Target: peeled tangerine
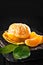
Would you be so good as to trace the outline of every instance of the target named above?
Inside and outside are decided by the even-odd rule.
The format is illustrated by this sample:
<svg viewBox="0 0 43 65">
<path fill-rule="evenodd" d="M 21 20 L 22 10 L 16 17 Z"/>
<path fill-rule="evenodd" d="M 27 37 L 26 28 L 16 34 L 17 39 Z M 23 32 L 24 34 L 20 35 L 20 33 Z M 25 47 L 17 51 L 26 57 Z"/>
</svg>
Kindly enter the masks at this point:
<svg viewBox="0 0 43 65">
<path fill-rule="evenodd" d="M 2 36 L 3 36 L 4 39 L 8 42 L 13 43 L 17 42 L 18 44 L 25 44 L 23 43 L 19 43 L 20 42 L 24 42 L 26 38 L 27 39 L 29 37 L 31 32 L 30 27 L 25 24 L 19 23 L 14 23 L 10 25 L 8 30 L 4 32 Z"/>
<path fill-rule="evenodd" d="M 25 24 L 19 23 L 14 23 L 9 26 L 8 33 L 12 34 L 19 38 L 28 38 L 30 35 L 31 31 L 29 26 Z"/>
<path fill-rule="evenodd" d="M 36 34 L 33 34 L 34 32 L 32 34 L 34 35 L 31 35 L 30 39 L 26 39 L 25 42 L 26 45 L 32 47 L 39 46 L 37 45 L 41 44 L 42 40 L 42 36 L 39 35 L 35 33 Z"/>
</svg>

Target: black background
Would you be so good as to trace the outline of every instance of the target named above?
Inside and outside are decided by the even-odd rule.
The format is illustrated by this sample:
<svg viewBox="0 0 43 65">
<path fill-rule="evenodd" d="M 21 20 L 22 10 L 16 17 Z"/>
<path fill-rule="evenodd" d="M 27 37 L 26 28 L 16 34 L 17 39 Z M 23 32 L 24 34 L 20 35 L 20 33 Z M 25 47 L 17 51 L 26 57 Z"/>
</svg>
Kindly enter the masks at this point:
<svg viewBox="0 0 43 65">
<path fill-rule="evenodd" d="M 39 16 L 43 16 L 43 1 L 37 1 L 39 0 L 33 1 L 35 0 L 31 1 L 33 0 L 25 1 L 26 0 L 22 1 L 18 0 L 17 2 L 17 0 L 15 1 L 11 0 L 13 1 L 1 1 L 0 4 L 0 15 L 3 16 L 1 15 L 6 16 L 10 16 L 21 15 L 25 15 L 23 16 L 27 15 L 31 15 L 29 14 Z"/>
<path fill-rule="evenodd" d="M 40 32 L 43 32 L 42 28 L 43 29 L 43 2 L 42 1 L 38 1 L 36 0 L 35 2 L 34 0 L 32 1 L 32 0 L 29 0 L 29 1 L 20 1 L 20 0 L 17 1 L 17 0 L 16 1 L 13 1 L 13 0 L 12 1 L 2 1 L 0 2 L 0 23 L 1 25 L 6 26 L 4 24 L 5 23 L 6 25 L 10 23 L 7 23 L 9 21 L 9 17 L 11 19 L 13 18 L 14 19 L 14 17 L 25 18 L 25 19 L 28 18 L 28 20 L 30 20 L 29 23 L 31 27 L 34 27 L 37 28 Z M 11 18 L 10 17 L 11 17 Z"/>
</svg>

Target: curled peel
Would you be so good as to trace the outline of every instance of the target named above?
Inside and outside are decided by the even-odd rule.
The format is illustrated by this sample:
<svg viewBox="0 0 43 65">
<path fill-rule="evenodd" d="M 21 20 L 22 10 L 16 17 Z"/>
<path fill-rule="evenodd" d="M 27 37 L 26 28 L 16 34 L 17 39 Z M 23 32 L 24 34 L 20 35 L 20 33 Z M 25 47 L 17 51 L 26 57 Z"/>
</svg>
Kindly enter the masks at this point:
<svg viewBox="0 0 43 65">
<path fill-rule="evenodd" d="M 4 39 L 8 42 L 14 44 L 21 45 L 19 44 L 24 44 L 24 42 L 20 41 L 22 40 L 18 38 L 13 36 L 10 34 L 9 35 L 7 31 L 5 31 L 2 36 L 3 36 Z"/>
</svg>

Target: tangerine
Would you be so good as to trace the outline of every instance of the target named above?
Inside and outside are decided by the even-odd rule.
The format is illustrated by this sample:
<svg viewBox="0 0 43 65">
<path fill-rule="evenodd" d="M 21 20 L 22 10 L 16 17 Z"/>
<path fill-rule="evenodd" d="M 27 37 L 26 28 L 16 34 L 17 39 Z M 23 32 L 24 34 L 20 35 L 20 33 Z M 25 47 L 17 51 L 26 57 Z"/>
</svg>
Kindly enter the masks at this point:
<svg viewBox="0 0 43 65">
<path fill-rule="evenodd" d="M 32 47 L 39 46 L 37 45 L 41 44 L 42 38 L 42 36 L 38 35 L 33 38 L 29 39 L 27 39 L 25 40 L 25 44 L 28 46 Z"/>
<path fill-rule="evenodd" d="M 20 38 L 28 38 L 30 35 L 31 31 L 29 26 L 25 24 L 19 23 L 14 23 L 10 25 L 8 31 L 8 33 L 12 34 L 17 37 Z"/>
</svg>

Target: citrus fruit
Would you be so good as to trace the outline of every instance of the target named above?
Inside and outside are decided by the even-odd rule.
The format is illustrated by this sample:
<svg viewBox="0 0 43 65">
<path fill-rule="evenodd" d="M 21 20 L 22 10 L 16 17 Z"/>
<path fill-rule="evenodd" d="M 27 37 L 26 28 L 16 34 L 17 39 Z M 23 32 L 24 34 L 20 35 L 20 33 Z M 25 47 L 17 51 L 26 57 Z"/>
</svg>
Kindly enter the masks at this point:
<svg viewBox="0 0 43 65">
<path fill-rule="evenodd" d="M 28 38 L 30 35 L 31 31 L 29 26 L 25 24 L 19 23 L 14 23 L 10 25 L 8 31 L 8 33 L 12 34 L 17 37 L 20 38 Z"/>
<path fill-rule="evenodd" d="M 25 40 L 25 44 L 28 46 L 32 47 L 39 46 L 37 45 L 41 44 L 42 38 L 42 36 L 38 35 L 33 38 L 29 39 L 27 39 Z"/>
<path fill-rule="evenodd" d="M 33 38 L 38 35 L 36 32 L 32 31 L 30 35 L 30 39 Z"/>
</svg>

